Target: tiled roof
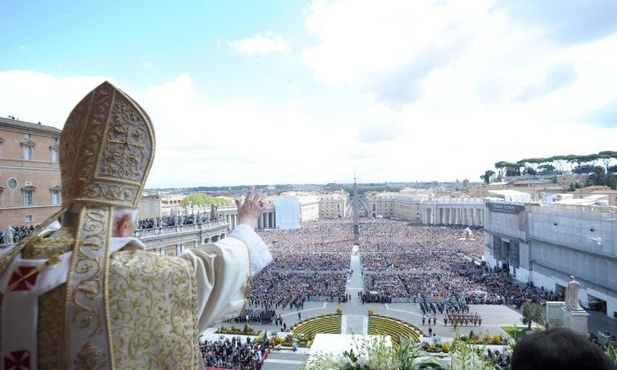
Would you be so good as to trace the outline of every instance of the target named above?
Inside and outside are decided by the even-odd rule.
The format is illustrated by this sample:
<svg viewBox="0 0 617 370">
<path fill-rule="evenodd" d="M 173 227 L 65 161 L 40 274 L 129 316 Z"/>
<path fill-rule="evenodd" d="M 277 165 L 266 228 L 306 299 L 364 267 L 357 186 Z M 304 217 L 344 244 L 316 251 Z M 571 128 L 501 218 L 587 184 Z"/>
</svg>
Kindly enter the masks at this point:
<svg viewBox="0 0 617 370">
<path fill-rule="evenodd" d="M 0 117 L 0 126 L 8 128 L 11 127 L 18 129 L 22 129 L 34 131 L 41 131 L 56 134 L 60 134 L 61 130 L 55 127 L 40 124 L 36 123 L 31 123 L 22 121 L 15 119 Z"/>
</svg>

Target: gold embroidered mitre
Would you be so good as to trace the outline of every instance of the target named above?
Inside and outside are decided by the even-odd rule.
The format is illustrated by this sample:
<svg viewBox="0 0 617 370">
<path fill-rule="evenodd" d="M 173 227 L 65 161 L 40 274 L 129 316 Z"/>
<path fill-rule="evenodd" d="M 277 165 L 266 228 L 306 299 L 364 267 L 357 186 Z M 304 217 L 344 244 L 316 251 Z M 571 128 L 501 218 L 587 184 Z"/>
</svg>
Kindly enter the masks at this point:
<svg viewBox="0 0 617 370">
<path fill-rule="evenodd" d="M 142 108 L 126 94 L 108 82 L 104 82 L 80 101 L 70 114 L 61 133 L 60 146 L 60 164 L 62 180 L 62 198 L 64 206 L 80 203 L 136 208 L 140 199 L 143 188 L 154 158 L 155 139 L 152 125 L 148 116 Z"/>
<path fill-rule="evenodd" d="M 70 114 L 61 133 L 60 146 L 60 166 L 62 178 L 63 208 L 79 213 L 75 225 L 75 239 L 67 279 L 65 321 L 67 346 L 64 346 L 66 363 L 79 368 L 89 368 L 96 363 L 100 369 L 114 369 L 113 338 L 110 334 L 109 277 L 114 210 L 118 208 L 137 208 L 146 179 L 153 161 L 154 135 L 150 119 L 140 106 L 127 95 L 109 83 L 105 81 L 79 102 Z"/>
<path fill-rule="evenodd" d="M 106 81 L 88 94 L 72 111 L 61 134 L 60 164 L 62 175 L 63 207 L 9 252 L 0 256 L 0 278 L 19 253 L 26 259 L 48 259 L 60 255 L 70 259 L 57 276 L 66 280 L 31 302 L 36 307 L 27 327 L 35 330 L 23 330 L 29 340 L 26 347 L 31 350 L 14 353 L 29 353 L 30 365 L 36 363 L 39 369 L 202 369 L 197 341 L 197 286 L 194 268 L 187 260 L 136 250 L 117 250 L 125 245 L 114 243 L 113 223 L 115 210 L 119 208 L 136 208 L 153 160 L 154 136 L 150 120 L 141 107 L 120 90 Z M 0 319 L 0 324 L 12 319 L 5 309 L 7 297 L 0 293 Z M 58 219 L 62 214 L 62 229 L 38 233 Z M 0 350 L 15 341 L 11 334 L 0 336 Z M 22 311 L 22 301 L 12 306 Z M 0 333 L 7 325 L 0 325 Z M 20 330 L 25 324 L 20 320 Z"/>
</svg>

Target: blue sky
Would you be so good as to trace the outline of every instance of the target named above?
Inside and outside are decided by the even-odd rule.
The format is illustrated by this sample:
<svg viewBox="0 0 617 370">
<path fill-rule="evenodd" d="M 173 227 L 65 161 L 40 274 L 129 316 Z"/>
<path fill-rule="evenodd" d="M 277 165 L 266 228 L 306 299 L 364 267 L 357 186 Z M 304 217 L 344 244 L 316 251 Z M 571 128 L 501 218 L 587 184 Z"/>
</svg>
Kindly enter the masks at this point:
<svg viewBox="0 0 617 370">
<path fill-rule="evenodd" d="M 61 128 L 72 107 L 93 88 L 106 79 L 132 96 L 152 117 L 157 138 L 157 152 L 147 187 L 353 182 L 354 172 L 360 182 L 476 180 L 497 162 L 566 154 L 590 154 L 614 149 L 617 128 L 617 2 L 612 0 L 430 1 L 426 0 L 250 1 L 79 1 L 5 0 L 0 5 L 0 115 Z"/>
</svg>

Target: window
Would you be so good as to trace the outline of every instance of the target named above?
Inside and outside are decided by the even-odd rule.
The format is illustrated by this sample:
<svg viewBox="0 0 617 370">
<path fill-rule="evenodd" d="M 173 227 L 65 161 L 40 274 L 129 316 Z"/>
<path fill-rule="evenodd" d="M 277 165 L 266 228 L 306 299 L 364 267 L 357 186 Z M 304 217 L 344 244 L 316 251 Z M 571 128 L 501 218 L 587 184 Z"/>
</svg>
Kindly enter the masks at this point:
<svg viewBox="0 0 617 370">
<path fill-rule="evenodd" d="M 33 205 L 33 195 L 34 191 L 32 190 L 23 190 L 23 197 L 24 205 L 29 206 L 29 205 Z"/>
<path fill-rule="evenodd" d="M 33 147 L 29 145 L 24 145 L 22 148 L 22 159 L 25 160 L 32 160 L 33 158 Z"/>
<path fill-rule="evenodd" d="M 14 190 L 17 188 L 18 184 L 17 180 L 14 178 L 12 177 L 7 180 L 7 186 L 10 190 Z"/>
<path fill-rule="evenodd" d="M 59 157 L 59 153 L 58 148 L 53 147 L 50 149 L 50 153 L 51 157 L 50 158 L 51 162 L 58 162 Z"/>
<path fill-rule="evenodd" d="M 22 159 L 25 160 L 32 160 L 33 158 L 33 150 L 36 144 L 30 140 L 30 134 L 24 134 L 24 137 L 25 141 L 21 142 L 22 150 Z"/>
<path fill-rule="evenodd" d="M 52 205 L 56 205 L 60 204 L 60 190 L 56 188 L 52 189 L 51 190 L 51 201 Z"/>
<path fill-rule="evenodd" d="M 32 221 L 32 215 L 25 215 L 24 220 L 25 223 L 31 223 Z"/>
<path fill-rule="evenodd" d="M 147 214 L 150 212 L 149 205 L 150 204 L 144 204 L 144 213 Z"/>
</svg>

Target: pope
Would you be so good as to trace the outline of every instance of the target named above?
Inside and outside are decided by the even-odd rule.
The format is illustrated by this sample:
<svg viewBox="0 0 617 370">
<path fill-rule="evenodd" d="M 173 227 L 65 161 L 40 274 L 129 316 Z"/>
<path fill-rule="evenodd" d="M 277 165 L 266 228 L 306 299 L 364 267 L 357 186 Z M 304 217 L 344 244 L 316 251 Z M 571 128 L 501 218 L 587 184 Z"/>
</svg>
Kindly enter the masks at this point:
<svg viewBox="0 0 617 370">
<path fill-rule="evenodd" d="M 80 101 L 69 115 L 60 137 L 60 166 L 62 181 L 62 208 L 20 243 L 0 252 L 0 369 L 203 369 L 197 336 L 214 323 L 237 316 L 244 306 L 252 278 L 273 260 L 268 248 L 254 230 L 265 207 L 263 195 L 251 189 L 242 200 L 238 200 L 238 226 L 218 242 L 188 249 L 178 256 L 163 256 L 146 251 L 145 245 L 134 236 L 138 204 L 154 158 L 155 144 L 154 130 L 149 117 L 134 100 L 108 82 L 104 82 Z"/>
</svg>

